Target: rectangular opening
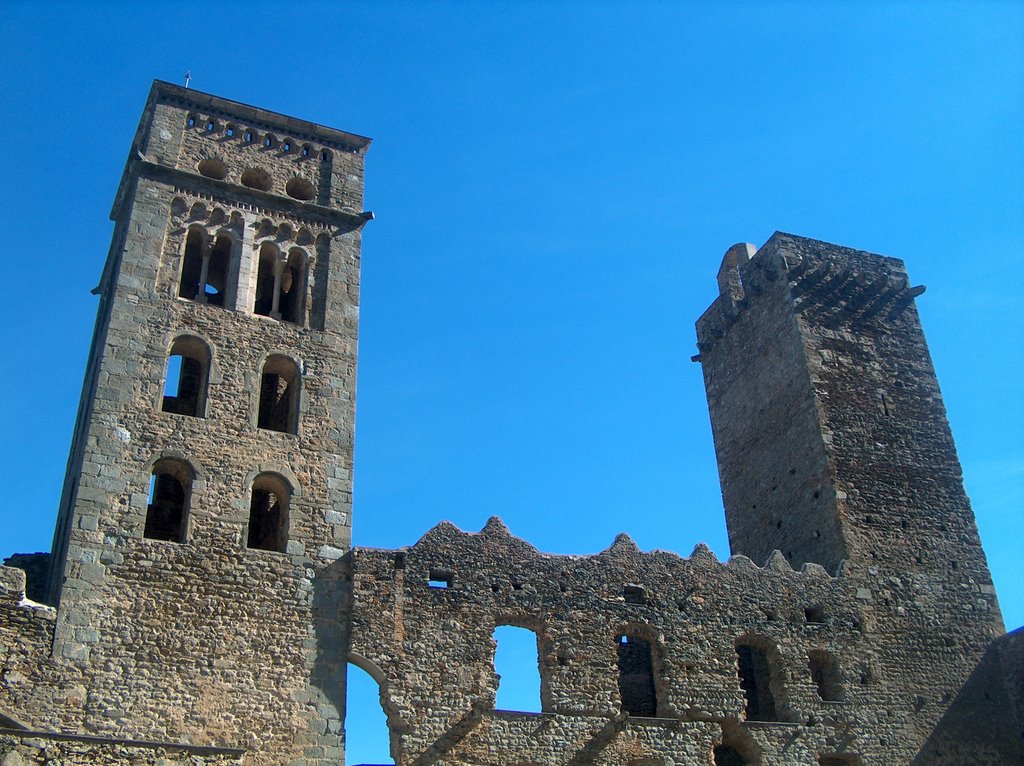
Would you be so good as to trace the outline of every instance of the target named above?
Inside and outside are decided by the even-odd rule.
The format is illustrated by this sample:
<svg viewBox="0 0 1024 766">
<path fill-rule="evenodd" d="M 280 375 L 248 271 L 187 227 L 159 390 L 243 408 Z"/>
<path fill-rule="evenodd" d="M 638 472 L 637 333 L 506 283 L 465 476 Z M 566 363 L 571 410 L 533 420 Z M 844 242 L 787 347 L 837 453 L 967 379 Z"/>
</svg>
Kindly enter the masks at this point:
<svg viewBox="0 0 1024 766">
<path fill-rule="evenodd" d="M 643 587 L 635 585 L 626 585 L 623 589 L 623 597 L 626 604 L 641 605 L 647 605 L 647 600 L 646 591 Z"/>
<path fill-rule="evenodd" d="M 453 577 L 452 573 L 446 570 L 436 569 L 431 569 L 429 573 L 428 586 L 432 588 L 441 589 L 447 589 L 452 587 L 453 583 Z"/>
</svg>

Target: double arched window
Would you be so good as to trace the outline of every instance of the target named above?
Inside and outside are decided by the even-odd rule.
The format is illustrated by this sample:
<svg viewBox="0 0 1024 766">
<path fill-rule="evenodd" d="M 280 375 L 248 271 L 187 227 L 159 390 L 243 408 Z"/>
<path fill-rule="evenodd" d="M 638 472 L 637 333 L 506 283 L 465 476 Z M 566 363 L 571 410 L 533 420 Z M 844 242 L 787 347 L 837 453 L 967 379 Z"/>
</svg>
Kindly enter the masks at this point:
<svg viewBox="0 0 1024 766">
<path fill-rule="evenodd" d="M 257 314 L 300 325 L 305 324 L 305 300 L 307 276 L 307 261 L 305 253 L 297 248 L 292 248 L 284 259 L 274 243 L 266 242 L 260 248 L 259 262 L 253 311 Z"/>
<path fill-rule="evenodd" d="M 231 275 L 234 250 L 234 241 L 228 233 L 221 232 L 211 238 L 202 227 L 194 226 L 189 231 L 187 236 L 179 281 L 178 295 L 183 298 L 221 307 L 229 306 L 227 293 Z"/>
</svg>

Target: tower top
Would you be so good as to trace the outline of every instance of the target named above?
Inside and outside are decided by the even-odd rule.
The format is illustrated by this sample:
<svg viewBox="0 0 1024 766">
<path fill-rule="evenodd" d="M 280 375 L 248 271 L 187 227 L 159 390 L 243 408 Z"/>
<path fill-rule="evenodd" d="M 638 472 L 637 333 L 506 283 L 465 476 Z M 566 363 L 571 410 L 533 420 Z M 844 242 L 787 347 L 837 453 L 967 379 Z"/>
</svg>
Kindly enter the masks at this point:
<svg viewBox="0 0 1024 766">
<path fill-rule="evenodd" d="M 147 107 L 158 101 L 172 102 L 210 113 L 220 113 L 231 118 L 247 121 L 265 128 L 272 128 L 311 139 L 336 149 L 364 154 L 373 139 L 228 99 L 160 80 L 154 80 L 147 102 Z M 144 122 L 139 129 L 141 133 L 145 126 Z M 136 135 L 136 145 L 140 136 Z"/>
</svg>

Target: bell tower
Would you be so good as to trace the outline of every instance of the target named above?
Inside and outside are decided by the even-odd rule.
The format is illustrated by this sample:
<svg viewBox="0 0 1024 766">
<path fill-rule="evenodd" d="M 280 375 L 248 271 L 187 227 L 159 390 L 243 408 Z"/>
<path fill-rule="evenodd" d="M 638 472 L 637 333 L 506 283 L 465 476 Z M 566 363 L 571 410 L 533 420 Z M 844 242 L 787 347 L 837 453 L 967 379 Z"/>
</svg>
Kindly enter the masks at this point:
<svg viewBox="0 0 1024 766">
<path fill-rule="evenodd" d="M 54 540 L 51 596 L 60 606 L 54 654 L 81 667 L 89 691 L 80 716 L 85 730 L 140 739 L 172 740 L 199 732 L 215 744 L 252 747 L 242 733 L 259 731 L 269 762 L 338 760 L 340 721 L 318 655 L 316 603 L 328 586 L 322 573 L 350 547 L 352 474 L 361 227 L 372 215 L 362 211 L 364 157 L 370 139 L 157 81 L 152 87 L 113 206 L 114 238 L 98 288 L 100 303 Z M 179 658 L 169 679 L 167 656 Z"/>
</svg>

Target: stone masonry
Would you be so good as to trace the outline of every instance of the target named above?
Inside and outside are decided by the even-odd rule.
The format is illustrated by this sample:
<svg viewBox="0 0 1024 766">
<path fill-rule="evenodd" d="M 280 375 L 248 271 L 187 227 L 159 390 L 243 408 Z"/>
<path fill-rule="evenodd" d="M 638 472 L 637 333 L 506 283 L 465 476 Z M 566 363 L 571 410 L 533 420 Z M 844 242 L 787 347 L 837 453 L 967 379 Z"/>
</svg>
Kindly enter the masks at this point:
<svg viewBox="0 0 1024 766">
<path fill-rule="evenodd" d="M 0 764 L 343 764 L 346 667 L 353 662 L 379 683 L 395 764 L 705 766 L 1018 764 L 1024 762 L 1024 636 L 1006 636 L 914 303 L 919 294 L 899 260 L 779 233 L 758 249 L 744 244 L 728 249 L 718 275 L 720 295 L 697 323 L 698 348 L 710 407 L 732 555 L 723 563 L 701 544 L 688 556 L 639 550 L 626 534 L 593 557 L 541 554 L 494 518 L 477 534 L 441 522 L 411 547 L 388 551 L 351 547 L 351 489 L 361 227 L 373 216 L 362 211 L 363 161 L 369 139 L 157 81 L 152 88 L 113 206 L 114 237 L 97 292 L 100 305 L 54 538 L 47 605 L 27 598 L 24 571 L 0 566 Z M 508 624 L 536 635 L 541 713 L 496 710 L 495 630 Z"/>
</svg>

